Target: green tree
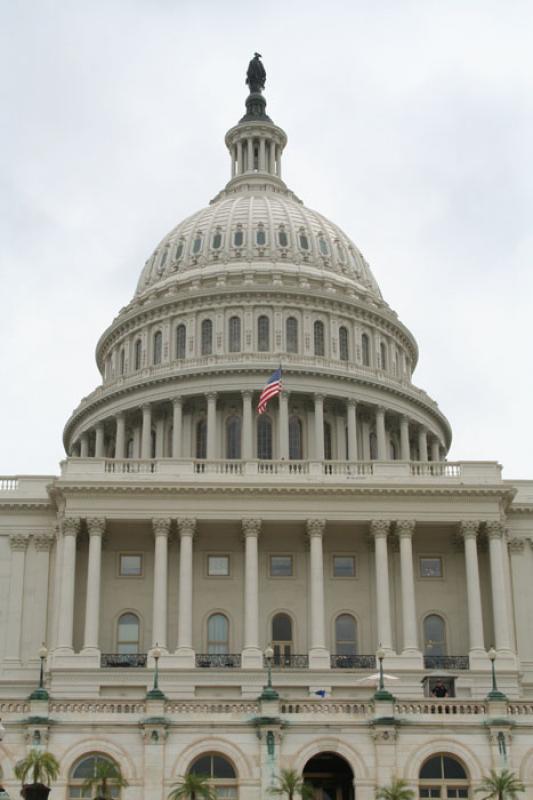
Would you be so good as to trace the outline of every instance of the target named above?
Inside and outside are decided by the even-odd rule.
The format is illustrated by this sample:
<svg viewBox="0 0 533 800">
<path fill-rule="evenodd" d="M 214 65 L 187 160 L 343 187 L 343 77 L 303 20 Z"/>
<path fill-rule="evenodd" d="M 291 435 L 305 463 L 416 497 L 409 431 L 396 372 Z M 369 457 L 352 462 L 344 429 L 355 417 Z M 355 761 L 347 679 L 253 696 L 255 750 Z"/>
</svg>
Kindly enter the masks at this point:
<svg viewBox="0 0 533 800">
<path fill-rule="evenodd" d="M 31 775 L 32 783 L 50 786 L 51 782 L 55 780 L 59 773 L 59 764 L 56 758 L 50 753 L 36 749 L 32 749 L 25 758 L 21 760 L 15 765 L 14 772 L 15 776 L 24 785 L 28 776 Z"/>
<path fill-rule="evenodd" d="M 95 763 L 94 774 L 84 781 L 83 788 L 88 789 L 95 790 L 95 800 L 112 800 L 112 789 L 116 787 L 120 788 L 128 786 L 128 782 L 124 777 L 119 766 L 110 760 L 102 758 L 97 758 Z"/>
<path fill-rule="evenodd" d="M 215 788 L 211 784 L 207 775 L 190 773 L 181 778 L 169 794 L 169 800 L 216 800 L 217 797 Z"/>
<path fill-rule="evenodd" d="M 490 771 L 489 775 L 484 778 L 481 784 L 476 790 L 477 793 L 484 792 L 484 796 L 481 800 L 518 800 L 518 793 L 525 793 L 525 788 L 522 782 L 510 770 L 504 769 L 499 773 L 494 770 Z"/>
<path fill-rule="evenodd" d="M 376 800 L 414 800 L 416 794 L 409 787 L 406 780 L 394 778 L 389 786 L 379 787 L 376 791 Z"/>
<path fill-rule="evenodd" d="M 312 786 L 304 782 L 302 778 L 296 770 L 288 769 L 282 769 L 277 779 L 277 785 L 272 787 L 268 790 L 270 794 L 278 796 L 285 796 L 290 800 L 294 800 L 295 795 L 300 795 L 303 800 L 312 800 L 314 793 Z"/>
</svg>

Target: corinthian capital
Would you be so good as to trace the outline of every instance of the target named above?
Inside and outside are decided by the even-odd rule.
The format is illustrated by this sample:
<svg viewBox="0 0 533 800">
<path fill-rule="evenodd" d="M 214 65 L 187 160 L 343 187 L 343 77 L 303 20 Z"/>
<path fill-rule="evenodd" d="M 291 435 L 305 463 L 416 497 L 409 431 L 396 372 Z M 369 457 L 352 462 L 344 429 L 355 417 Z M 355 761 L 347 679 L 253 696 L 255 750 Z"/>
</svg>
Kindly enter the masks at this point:
<svg viewBox="0 0 533 800">
<path fill-rule="evenodd" d="M 180 536 L 194 536 L 196 528 L 196 518 L 177 518 L 177 524 Z"/>
<path fill-rule="evenodd" d="M 261 519 L 248 518 L 244 518 L 242 521 L 242 529 L 244 537 L 251 536 L 258 536 L 260 532 L 262 523 Z"/>
<path fill-rule="evenodd" d="M 396 522 L 396 533 L 400 538 L 405 537 L 410 538 L 414 534 L 416 523 L 414 520 L 400 520 Z"/>
<path fill-rule="evenodd" d="M 55 539 L 54 533 L 47 531 L 40 531 L 33 534 L 33 543 L 37 551 L 41 551 L 45 552 L 50 550 Z"/>
<path fill-rule="evenodd" d="M 372 536 L 376 537 L 380 537 L 387 536 L 389 532 L 391 524 L 390 520 L 375 519 L 370 521 L 370 531 Z"/>
<path fill-rule="evenodd" d="M 27 547 L 30 540 L 30 535 L 21 533 L 13 533 L 9 535 L 9 539 L 11 550 L 16 551 L 25 551 Z"/>
<path fill-rule="evenodd" d="M 486 529 L 487 535 L 489 539 L 503 539 L 505 532 L 505 528 L 504 524 L 500 521 L 490 521 L 486 523 Z"/>
<path fill-rule="evenodd" d="M 315 519 L 308 519 L 306 522 L 306 530 L 309 537 L 322 536 L 324 532 L 326 524 L 326 520 L 317 518 Z"/>
<path fill-rule="evenodd" d="M 155 537 L 156 536 L 168 536 L 170 531 L 171 523 L 171 518 L 155 518 L 151 520 Z"/>
<path fill-rule="evenodd" d="M 477 537 L 480 525 L 479 521 L 472 521 L 462 521 L 460 524 L 460 531 L 463 538 L 473 538 Z"/>
<path fill-rule="evenodd" d="M 105 518 L 91 517 L 86 519 L 86 523 L 89 536 L 103 536 L 105 532 L 106 524 Z"/>
<path fill-rule="evenodd" d="M 80 529 L 80 518 L 74 517 L 67 517 L 63 519 L 62 526 L 62 530 L 63 536 L 70 536 L 77 537 Z"/>
</svg>

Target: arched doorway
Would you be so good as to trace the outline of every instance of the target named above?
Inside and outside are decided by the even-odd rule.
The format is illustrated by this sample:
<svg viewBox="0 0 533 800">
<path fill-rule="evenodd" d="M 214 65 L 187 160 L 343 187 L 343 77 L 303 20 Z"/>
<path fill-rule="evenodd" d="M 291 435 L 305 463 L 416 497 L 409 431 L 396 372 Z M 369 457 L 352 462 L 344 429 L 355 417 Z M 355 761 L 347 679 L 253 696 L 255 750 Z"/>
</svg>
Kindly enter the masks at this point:
<svg viewBox="0 0 533 800">
<path fill-rule="evenodd" d="M 314 787 L 314 800 L 354 800 L 354 777 L 352 769 L 348 762 L 343 757 L 331 752 L 324 752 L 316 755 L 307 762 L 303 771 L 303 779 Z"/>
</svg>

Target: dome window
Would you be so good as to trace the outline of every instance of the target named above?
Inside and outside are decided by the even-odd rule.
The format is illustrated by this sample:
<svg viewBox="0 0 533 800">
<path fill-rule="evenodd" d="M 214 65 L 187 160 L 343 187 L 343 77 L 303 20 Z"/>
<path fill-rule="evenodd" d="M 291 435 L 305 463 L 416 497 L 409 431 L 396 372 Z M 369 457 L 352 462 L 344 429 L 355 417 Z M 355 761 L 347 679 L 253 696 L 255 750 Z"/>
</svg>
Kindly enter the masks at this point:
<svg viewBox="0 0 533 800">
<path fill-rule="evenodd" d="M 345 264 L 346 262 L 346 254 L 344 249 L 341 243 L 337 241 L 337 255 L 338 259 L 341 264 Z"/>
<path fill-rule="evenodd" d="M 134 367 L 136 371 L 141 369 L 142 361 L 142 343 L 141 339 L 137 339 L 134 346 Z"/>
<path fill-rule="evenodd" d="M 293 317 L 289 317 L 286 322 L 286 348 L 288 353 L 298 353 L 298 323 L 297 319 Z"/>
<path fill-rule="evenodd" d="M 210 319 L 203 319 L 201 326 L 201 355 L 210 355 L 212 352 L 212 329 L 213 331 L 212 322 Z"/>
<path fill-rule="evenodd" d="M 178 261 L 180 260 L 183 254 L 184 244 L 183 245 L 183 240 L 180 240 L 177 247 L 175 256 L 175 260 Z"/>
<path fill-rule="evenodd" d="M 325 344 L 324 323 L 318 319 L 314 324 L 314 352 L 315 356 L 325 356 Z"/>
<path fill-rule="evenodd" d="M 301 232 L 299 235 L 299 242 L 300 248 L 304 251 L 309 251 L 310 247 L 309 246 L 309 241 L 308 236 L 304 233 L 306 232 Z"/>
<path fill-rule="evenodd" d="M 328 245 L 324 237 L 323 236 L 319 236 L 318 240 L 319 244 L 319 248 L 321 255 L 326 256 L 330 255 L 329 254 L 329 250 Z"/>
<path fill-rule="evenodd" d="M 258 318 L 257 328 L 258 336 L 258 350 L 261 352 L 268 352 L 270 349 L 270 322 L 268 316 L 263 315 Z"/>
<path fill-rule="evenodd" d="M 229 327 L 228 346 L 229 352 L 235 353 L 241 351 L 241 321 L 239 317 L 234 316 L 229 319 Z"/>
<path fill-rule="evenodd" d="M 157 365 L 161 364 L 162 358 L 162 331 L 158 331 L 154 334 L 153 341 L 153 364 Z"/>
<path fill-rule="evenodd" d="M 257 246 L 261 247 L 265 245 L 266 243 L 266 233 L 262 226 L 261 225 L 256 232 L 256 242 Z"/>
<path fill-rule="evenodd" d="M 279 246 L 283 248 L 287 248 L 289 246 L 289 242 L 288 235 L 286 231 L 282 229 L 280 229 L 278 233 L 278 240 Z"/>
<path fill-rule="evenodd" d="M 387 368 L 387 352 L 385 343 L 381 342 L 380 345 L 380 363 L 381 369 L 386 370 Z"/>
<path fill-rule="evenodd" d="M 217 250 L 221 248 L 222 244 L 222 236 L 221 231 L 217 230 L 214 235 L 212 239 L 212 249 Z"/>
<path fill-rule="evenodd" d="M 162 272 L 167 258 L 167 249 L 165 249 L 162 254 L 158 269 L 159 272 Z"/>
<path fill-rule="evenodd" d="M 364 366 L 370 366 L 370 342 L 368 334 L 363 333 L 361 338 L 362 356 L 362 361 Z"/>
<path fill-rule="evenodd" d="M 234 247 L 239 248 L 243 246 L 244 242 L 244 234 L 242 230 L 238 229 L 239 230 L 236 230 L 234 234 L 233 241 Z"/>
<path fill-rule="evenodd" d="M 339 327 L 339 354 L 340 360 L 344 361 L 348 361 L 349 354 L 348 349 L 348 329 L 344 326 Z"/>
<path fill-rule="evenodd" d="M 182 323 L 177 326 L 176 331 L 176 359 L 184 359 L 186 355 L 186 326 Z"/>
<path fill-rule="evenodd" d="M 192 251 L 193 255 L 197 255 L 201 251 L 202 245 L 202 235 L 198 233 L 193 242 Z"/>
</svg>

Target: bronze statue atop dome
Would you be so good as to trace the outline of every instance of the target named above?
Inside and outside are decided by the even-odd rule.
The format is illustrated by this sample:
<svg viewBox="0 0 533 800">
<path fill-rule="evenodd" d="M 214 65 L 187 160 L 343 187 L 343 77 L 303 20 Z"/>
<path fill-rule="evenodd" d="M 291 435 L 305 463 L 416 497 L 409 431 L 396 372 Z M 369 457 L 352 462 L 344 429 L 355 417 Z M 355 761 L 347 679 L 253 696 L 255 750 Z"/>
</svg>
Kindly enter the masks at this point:
<svg viewBox="0 0 533 800">
<path fill-rule="evenodd" d="M 255 52 L 254 57 L 249 63 L 247 71 L 246 83 L 248 86 L 251 93 L 261 92 L 261 90 L 265 88 L 266 76 L 266 71 L 260 59 L 262 58 L 261 54 Z"/>
</svg>

